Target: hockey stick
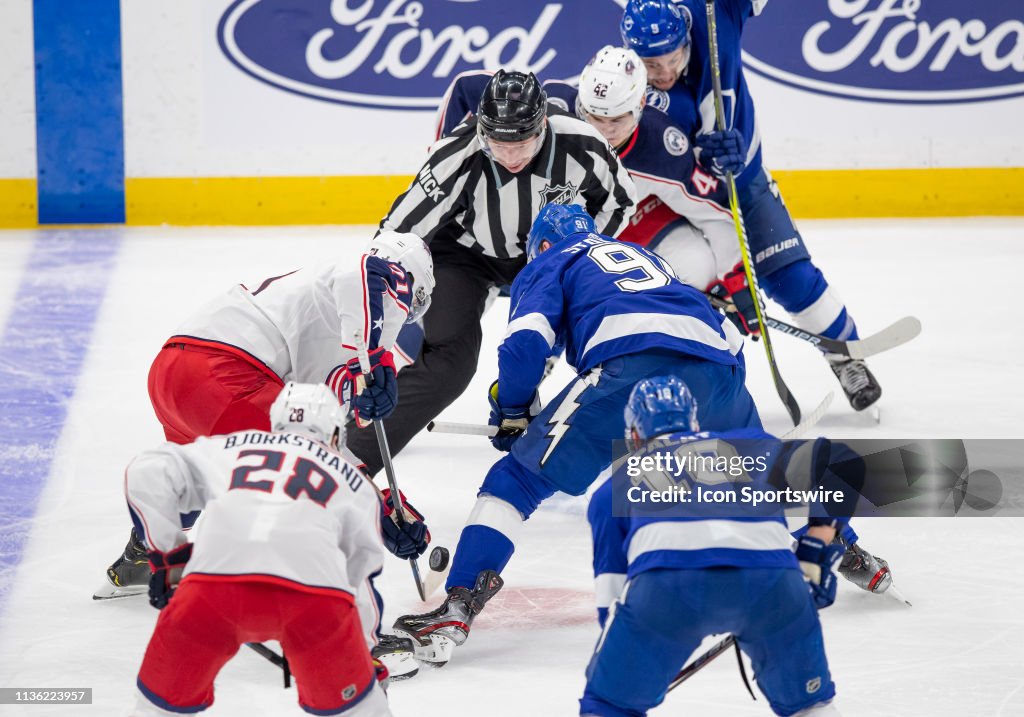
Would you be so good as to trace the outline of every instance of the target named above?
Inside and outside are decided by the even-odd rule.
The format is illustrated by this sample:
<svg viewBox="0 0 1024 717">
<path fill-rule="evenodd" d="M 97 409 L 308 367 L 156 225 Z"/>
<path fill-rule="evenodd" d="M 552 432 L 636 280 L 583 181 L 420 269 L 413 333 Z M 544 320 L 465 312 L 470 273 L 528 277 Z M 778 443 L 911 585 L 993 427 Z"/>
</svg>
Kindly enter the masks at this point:
<svg viewBox="0 0 1024 717">
<path fill-rule="evenodd" d="M 739 204 L 735 180 L 731 172 L 726 172 L 729 201 L 740 246 L 743 267 L 759 324 L 766 354 L 775 387 L 795 426 L 800 423 L 800 410 L 799 405 L 781 376 L 775 357 L 768 330 L 761 307 L 759 285 L 752 265 L 748 239 Z M 716 120 L 716 126 L 720 132 L 726 129 L 723 94 L 722 90 L 714 7 L 715 0 L 706 0 L 706 9 L 708 18 L 709 52 L 712 72 L 713 90 Z"/>
<path fill-rule="evenodd" d="M 427 431 L 432 432 L 466 435 L 475 435 L 491 437 L 497 434 L 498 427 L 493 425 L 438 421 L 430 421 L 427 425 Z"/>
<path fill-rule="evenodd" d="M 806 415 L 800 423 L 789 431 L 778 437 L 782 440 L 789 440 L 798 438 L 815 426 L 824 416 L 834 397 L 834 392 L 829 392 L 812 413 Z"/>
<path fill-rule="evenodd" d="M 291 674 L 289 665 L 287 659 L 283 654 L 279 654 L 275 652 L 262 643 L 256 642 L 249 642 L 244 644 L 273 664 L 281 668 L 283 672 L 284 688 L 288 689 L 291 685 Z"/>
<path fill-rule="evenodd" d="M 903 317 L 887 327 L 869 336 L 860 339 L 844 341 L 830 338 L 803 330 L 796 326 L 764 314 L 763 318 L 768 326 L 785 334 L 803 340 L 828 353 L 840 354 L 855 359 L 861 359 L 896 348 L 916 338 L 921 332 L 921 322 L 915 317 L 911 316 Z M 733 303 L 715 296 L 707 296 L 713 306 L 731 313 L 736 310 Z"/>
<path fill-rule="evenodd" d="M 690 678 L 735 644 L 735 637 L 731 634 L 717 643 L 684 667 L 668 685 L 666 692 L 671 691 Z"/>
<path fill-rule="evenodd" d="M 455 422 L 431 421 L 427 425 L 427 431 L 432 432 L 459 435 L 474 435 L 486 437 L 494 436 L 497 432 L 498 427 L 491 425 Z M 834 397 L 834 392 L 829 392 L 819 404 L 813 412 L 804 417 L 802 421 L 789 431 L 779 437 L 785 440 L 798 437 L 809 430 L 821 420 L 829 407 Z"/>
<path fill-rule="evenodd" d="M 401 528 L 408 523 L 408 517 L 398 487 L 391 458 L 391 454 L 382 420 L 377 420 L 373 423 L 383 464 L 395 507 L 394 515 L 397 525 Z M 358 357 L 364 379 L 369 386 L 372 379 L 370 371 L 370 364 L 367 344 L 363 341 L 361 336 L 356 336 L 359 343 L 359 352 Z M 427 601 L 417 560 L 414 556 L 409 558 L 409 562 L 416 586 L 417 592 L 422 601 Z"/>
</svg>

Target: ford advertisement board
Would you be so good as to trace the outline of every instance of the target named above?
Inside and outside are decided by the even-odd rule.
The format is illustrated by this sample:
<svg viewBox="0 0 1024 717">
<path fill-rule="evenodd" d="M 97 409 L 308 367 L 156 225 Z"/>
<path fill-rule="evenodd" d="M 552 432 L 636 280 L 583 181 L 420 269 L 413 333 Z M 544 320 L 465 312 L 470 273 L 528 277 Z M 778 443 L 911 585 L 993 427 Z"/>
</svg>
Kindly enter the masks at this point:
<svg viewBox="0 0 1024 717">
<path fill-rule="evenodd" d="M 236 67 L 256 79 L 280 89 L 316 99 L 349 105 L 402 110 L 434 110 L 452 78 L 461 71 L 507 67 L 531 71 L 546 79 L 576 78 L 593 53 L 605 43 L 619 43 L 618 24 L 623 10 L 615 0 L 552 2 L 541 0 L 285 0 L 235 0 L 221 16 L 217 31 L 220 50 Z"/>
<path fill-rule="evenodd" d="M 743 35 L 744 63 L 749 70 L 786 85 L 818 93 L 866 101 L 902 103 L 949 103 L 985 101 L 1024 95 L 1024 3 L 1001 0 L 817 0 L 813 2 L 770 2 L 761 15 L 750 20 Z"/>
</svg>

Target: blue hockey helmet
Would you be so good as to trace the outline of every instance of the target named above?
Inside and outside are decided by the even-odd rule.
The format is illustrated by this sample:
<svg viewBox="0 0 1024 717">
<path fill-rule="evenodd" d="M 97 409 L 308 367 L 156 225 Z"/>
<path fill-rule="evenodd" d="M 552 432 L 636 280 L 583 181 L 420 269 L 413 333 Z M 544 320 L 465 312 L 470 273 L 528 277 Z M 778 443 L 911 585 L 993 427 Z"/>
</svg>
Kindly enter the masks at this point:
<svg viewBox="0 0 1024 717">
<path fill-rule="evenodd" d="M 671 0 L 628 0 L 620 26 L 620 30 L 625 46 L 633 50 L 642 58 L 655 57 L 668 54 L 681 47 L 690 47 L 690 32 L 693 20 L 689 9 Z"/>
<path fill-rule="evenodd" d="M 542 208 L 532 225 L 528 237 L 526 248 L 528 261 L 534 260 L 542 251 L 541 247 L 544 242 L 554 245 L 575 234 L 596 232 L 594 221 L 582 206 L 575 204 L 549 204 Z"/>
<path fill-rule="evenodd" d="M 677 432 L 696 432 L 700 430 L 697 418 L 697 403 L 686 384 L 677 376 L 669 375 L 643 379 L 635 385 L 629 396 L 624 413 L 627 443 L 634 450 L 650 439 L 662 434 Z"/>
</svg>

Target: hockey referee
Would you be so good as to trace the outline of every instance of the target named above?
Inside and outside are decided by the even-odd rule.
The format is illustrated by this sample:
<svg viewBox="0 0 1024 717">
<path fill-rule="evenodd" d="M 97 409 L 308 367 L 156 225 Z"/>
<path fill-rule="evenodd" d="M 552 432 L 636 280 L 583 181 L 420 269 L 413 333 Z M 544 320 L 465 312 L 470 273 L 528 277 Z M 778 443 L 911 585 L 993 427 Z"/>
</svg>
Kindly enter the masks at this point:
<svg viewBox="0 0 1024 717">
<path fill-rule="evenodd" d="M 595 220 L 597 231 L 614 237 L 625 227 L 636 206 L 635 187 L 612 149 L 591 125 L 548 105 L 546 94 L 534 74 L 499 70 L 485 89 L 477 113 L 433 145 L 424 164 L 405 193 L 398 197 L 379 227 L 383 229 L 416 234 L 428 241 L 433 257 L 436 281 L 431 308 L 425 315 L 423 348 L 417 360 L 398 375 L 398 407 L 385 423 L 391 451 L 398 453 L 419 431 L 464 392 L 476 371 L 482 339 L 481 319 L 490 288 L 511 283 L 525 264 L 524 248 L 530 226 L 541 208 L 550 203 L 581 204 Z M 371 476 L 383 467 L 374 429 L 349 430 L 348 447 L 366 464 Z"/>
</svg>

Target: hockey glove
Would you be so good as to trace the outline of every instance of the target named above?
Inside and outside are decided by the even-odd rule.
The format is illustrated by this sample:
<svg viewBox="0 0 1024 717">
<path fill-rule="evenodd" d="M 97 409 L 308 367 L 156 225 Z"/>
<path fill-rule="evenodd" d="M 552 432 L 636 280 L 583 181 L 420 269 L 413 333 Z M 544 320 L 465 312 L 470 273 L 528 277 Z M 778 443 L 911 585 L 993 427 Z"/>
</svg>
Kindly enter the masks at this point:
<svg viewBox="0 0 1024 717">
<path fill-rule="evenodd" d="M 819 610 L 831 605 L 835 600 L 837 588 L 837 578 L 835 570 L 845 550 L 844 545 L 836 543 L 827 545 L 820 539 L 804 535 L 799 538 L 796 555 L 809 587 L 811 596 L 815 605 Z"/>
<path fill-rule="evenodd" d="M 405 522 L 399 526 L 395 512 L 394 499 L 390 489 L 384 489 L 381 493 L 382 506 L 381 527 L 385 547 L 397 557 L 403 559 L 417 557 L 425 551 L 430 540 L 430 535 L 422 515 L 412 506 L 401 492 L 399 493 L 401 504 L 404 508 Z"/>
<path fill-rule="evenodd" d="M 746 162 L 747 146 L 742 133 L 734 129 L 698 135 L 696 139 L 697 146 L 700 150 L 699 161 L 703 166 L 719 177 L 724 177 L 728 172 L 738 176 L 744 169 Z"/>
<path fill-rule="evenodd" d="M 490 408 L 490 413 L 488 424 L 498 427 L 498 432 L 490 439 L 494 447 L 500 451 L 509 452 L 517 439 L 524 433 L 535 414 L 535 406 L 526 406 L 504 407 L 498 403 L 498 382 L 494 381 L 490 386 L 488 397 Z"/>
<path fill-rule="evenodd" d="M 187 542 L 166 553 L 156 550 L 152 550 L 147 553 L 152 571 L 149 586 L 149 601 L 152 606 L 158 609 L 163 609 L 172 597 L 180 580 L 183 569 L 190 557 L 193 547 L 192 543 Z"/>
<path fill-rule="evenodd" d="M 366 383 L 358 358 L 351 359 L 345 366 L 340 399 L 349 401 L 355 418 L 360 427 L 368 425 L 372 421 L 387 418 L 394 410 L 397 403 L 397 372 L 392 353 L 382 348 L 377 348 L 369 353 L 371 382 Z"/>
<path fill-rule="evenodd" d="M 726 310 L 726 315 L 744 335 L 749 335 L 756 341 L 760 336 L 760 325 L 751 293 L 748 285 L 742 262 L 721 278 L 711 283 L 705 290 L 711 296 L 730 302 L 735 310 Z"/>
</svg>

